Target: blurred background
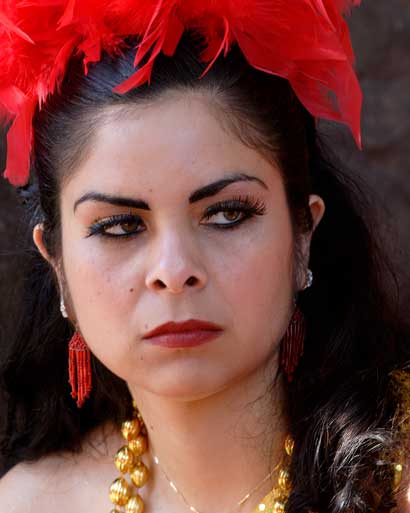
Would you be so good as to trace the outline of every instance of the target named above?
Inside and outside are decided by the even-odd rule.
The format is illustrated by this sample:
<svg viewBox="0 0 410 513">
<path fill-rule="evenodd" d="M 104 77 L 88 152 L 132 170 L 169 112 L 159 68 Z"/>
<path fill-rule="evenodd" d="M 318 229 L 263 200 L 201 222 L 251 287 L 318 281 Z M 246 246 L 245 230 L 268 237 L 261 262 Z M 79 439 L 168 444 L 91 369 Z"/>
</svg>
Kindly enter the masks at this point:
<svg viewBox="0 0 410 513">
<path fill-rule="evenodd" d="M 403 305 L 410 305 L 410 291 L 407 268 L 410 261 L 410 63 L 410 0 L 390 0 L 386 2 L 371 0 L 363 0 L 361 8 L 355 9 L 349 22 L 357 61 L 356 67 L 364 94 L 364 104 L 362 121 L 363 151 L 357 149 L 348 131 L 338 125 L 320 122 L 321 129 L 327 133 L 336 151 L 352 171 L 360 175 L 374 192 L 378 206 L 377 222 L 398 269 Z M 16 191 L 0 176 L 0 340 L 5 323 L 19 294 L 20 276 L 19 272 L 22 256 L 17 244 L 21 214 Z M 5 144 L 4 131 L 0 133 L 0 170 L 4 170 Z"/>
</svg>

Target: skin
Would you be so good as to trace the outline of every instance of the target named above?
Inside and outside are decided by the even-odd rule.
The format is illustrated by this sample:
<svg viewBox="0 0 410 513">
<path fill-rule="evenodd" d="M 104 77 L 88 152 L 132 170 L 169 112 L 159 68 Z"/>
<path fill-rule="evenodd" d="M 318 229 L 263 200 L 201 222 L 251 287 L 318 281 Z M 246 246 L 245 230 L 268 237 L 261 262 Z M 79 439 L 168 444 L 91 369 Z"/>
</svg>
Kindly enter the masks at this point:
<svg viewBox="0 0 410 513">
<path fill-rule="evenodd" d="M 257 151 L 246 146 L 218 122 L 203 93 L 177 94 L 147 107 L 139 107 L 127 114 L 110 111 L 95 133 L 91 151 L 62 189 L 61 202 L 62 230 L 62 256 L 53 262 L 44 246 L 42 226 L 37 224 L 32 235 L 39 251 L 55 269 L 71 322 L 80 330 L 90 349 L 106 366 L 126 381 L 147 426 L 151 449 L 188 501 L 202 512 L 227 511 L 264 478 L 281 457 L 287 427 L 283 411 L 281 381 L 267 394 L 277 369 L 280 343 L 292 315 L 294 294 L 304 288 L 312 232 L 304 235 L 300 243 L 302 262 L 294 258 L 295 242 L 280 170 Z M 61 455 L 42 462 L 50 476 L 69 482 L 88 468 L 92 486 L 83 485 L 81 478 L 69 493 L 80 502 L 96 494 L 95 511 L 111 508 L 106 496 L 109 485 L 116 475 L 112 456 L 122 444 L 118 432 L 110 431 L 104 451 L 97 457 L 88 449 L 61 468 Z M 195 317 L 221 325 L 223 333 L 208 344 L 187 349 L 174 349 L 152 346 L 141 338 L 146 332 L 168 320 L 180 321 Z M 156 512 L 180 513 L 185 507 L 180 497 L 172 491 L 162 473 L 154 467 L 151 482 L 140 491 L 149 509 L 154 504 Z M 233 230 L 217 229 L 214 224 L 232 224 L 245 215 L 222 210 L 206 220 L 203 212 L 212 205 L 239 195 L 248 196 L 264 205 L 264 213 L 245 220 Z M 142 230 L 128 238 L 106 238 L 95 234 L 87 237 L 91 224 L 117 214 L 131 214 L 141 218 L 141 225 L 129 224 L 125 228 Z M 232 183 L 213 196 L 190 204 L 188 198 L 193 191 L 233 173 L 244 173 L 258 179 Z M 142 200 L 150 205 L 150 211 L 91 200 L 75 203 L 89 191 Z M 326 209 L 321 198 L 311 194 L 309 201 L 315 229 Z M 259 500 L 271 489 L 273 481 L 268 480 L 242 508 L 241 513 L 251 512 Z M 110 233 L 123 234 L 124 224 L 109 228 Z M 100 430 L 91 436 L 91 442 L 99 447 Z M 59 511 L 76 511 L 73 501 Z M 144 456 L 149 465 L 151 453 Z"/>
</svg>

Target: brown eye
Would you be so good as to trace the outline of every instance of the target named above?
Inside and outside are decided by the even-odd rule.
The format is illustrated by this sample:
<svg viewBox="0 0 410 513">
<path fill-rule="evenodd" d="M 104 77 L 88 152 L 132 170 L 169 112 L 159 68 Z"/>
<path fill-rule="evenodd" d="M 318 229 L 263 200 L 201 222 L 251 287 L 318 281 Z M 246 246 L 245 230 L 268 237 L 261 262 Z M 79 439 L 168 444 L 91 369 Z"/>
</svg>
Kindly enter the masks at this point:
<svg viewBox="0 0 410 513">
<path fill-rule="evenodd" d="M 249 196 L 236 196 L 229 200 L 219 202 L 207 208 L 203 217 L 203 219 L 208 220 L 212 219 L 212 222 L 204 224 L 215 229 L 226 230 L 232 230 L 239 227 L 248 220 L 256 216 L 264 215 L 266 211 L 266 207 L 264 203 L 258 199 L 255 199 Z"/>
<path fill-rule="evenodd" d="M 138 232 L 141 222 L 139 218 L 131 219 L 121 220 L 116 223 L 109 224 L 108 226 L 103 227 L 104 234 L 117 236 L 133 234 Z"/>
<path fill-rule="evenodd" d="M 140 224 L 138 220 L 129 220 L 131 221 L 121 222 L 120 224 L 121 228 L 125 231 L 123 232 L 135 232 Z"/>
<path fill-rule="evenodd" d="M 239 221 L 245 216 L 245 212 L 239 209 L 236 210 L 232 209 L 220 209 L 220 210 L 212 214 L 205 216 L 209 219 L 213 219 L 211 224 L 215 224 L 220 226 L 224 226 L 228 227 L 229 225 Z"/>
<path fill-rule="evenodd" d="M 100 220 L 93 224 L 89 229 L 88 236 L 95 235 L 99 235 L 105 237 L 125 237 L 139 234 L 143 230 L 139 227 L 142 225 L 142 221 L 139 216 L 131 215 L 116 215 Z"/>
<path fill-rule="evenodd" d="M 239 211 L 226 211 L 224 215 L 225 218 L 230 221 L 235 221 L 238 217 L 241 212 Z"/>
</svg>

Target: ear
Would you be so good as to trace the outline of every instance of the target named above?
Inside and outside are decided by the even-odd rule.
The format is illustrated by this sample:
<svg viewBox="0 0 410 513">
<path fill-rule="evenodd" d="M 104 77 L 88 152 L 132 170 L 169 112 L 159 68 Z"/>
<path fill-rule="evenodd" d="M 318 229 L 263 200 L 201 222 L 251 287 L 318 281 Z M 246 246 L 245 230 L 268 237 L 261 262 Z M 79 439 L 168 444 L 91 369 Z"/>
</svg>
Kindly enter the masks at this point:
<svg viewBox="0 0 410 513">
<path fill-rule="evenodd" d="M 311 212 L 313 223 L 312 229 L 307 238 L 308 240 L 308 247 L 307 249 L 309 254 L 311 239 L 313 233 L 317 227 L 321 220 L 325 212 L 325 204 L 322 198 L 314 193 L 309 196 L 309 207 Z"/>
<path fill-rule="evenodd" d="M 41 222 L 34 227 L 32 236 L 35 244 L 38 250 L 42 256 L 50 265 L 53 269 L 55 273 L 58 284 L 59 294 L 60 292 L 60 298 L 64 299 L 64 293 L 65 289 L 64 285 L 64 274 L 62 269 L 61 262 L 51 256 L 48 251 L 44 239 L 44 226 Z M 67 314 L 70 321 L 72 317 L 70 313 L 69 305 L 66 304 Z"/>
<path fill-rule="evenodd" d="M 35 244 L 38 250 L 43 257 L 53 268 L 57 276 L 60 280 L 59 268 L 57 262 L 49 254 L 44 241 L 44 225 L 41 223 L 39 223 L 34 227 L 32 236 Z"/>
<path fill-rule="evenodd" d="M 54 264 L 53 263 L 52 259 L 47 250 L 45 245 L 43 235 L 44 237 L 44 227 L 42 223 L 39 223 L 34 227 L 32 237 L 33 235 L 33 240 L 37 248 L 45 260 L 46 260 L 52 265 Z"/>
<path fill-rule="evenodd" d="M 309 196 L 309 206 L 313 222 L 312 230 L 309 232 L 303 235 L 302 240 L 302 248 L 301 246 L 303 257 L 303 270 L 300 268 L 298 280 L 301 282 L 298 285 L 298 289 L 301 290 L 306 282 L 306 271 L 307 271 L 310 254 L 310 248 L 311 240 L 313 233 L 317 227 L 321 220 L 325 212 L 325 204 L 322 198 L 314 193 Z"/>
<path fill-rule="evenodd" d="M 325 210 L 325 204 L 322 198 L 314 193 L 309 196 L 309 208 L 310 208 L 313 221 L 313 226 L 312 233 L 316 228 L 321 220 L 324 214 Z"/>
</svg>

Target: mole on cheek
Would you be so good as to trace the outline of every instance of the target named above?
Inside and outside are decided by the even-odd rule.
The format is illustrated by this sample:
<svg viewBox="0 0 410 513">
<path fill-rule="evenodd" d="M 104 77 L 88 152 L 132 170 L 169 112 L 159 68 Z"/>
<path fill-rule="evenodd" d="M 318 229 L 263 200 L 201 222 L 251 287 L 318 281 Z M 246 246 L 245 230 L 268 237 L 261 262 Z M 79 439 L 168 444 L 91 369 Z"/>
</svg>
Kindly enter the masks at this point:
<svg viewBox="0 0 410 513">
<path fill-rule="evenodd" d="M 133 290 L 135 289 L 131 288 L 129 290 L 130 293 L 134 291 Z"/>
</svg>

